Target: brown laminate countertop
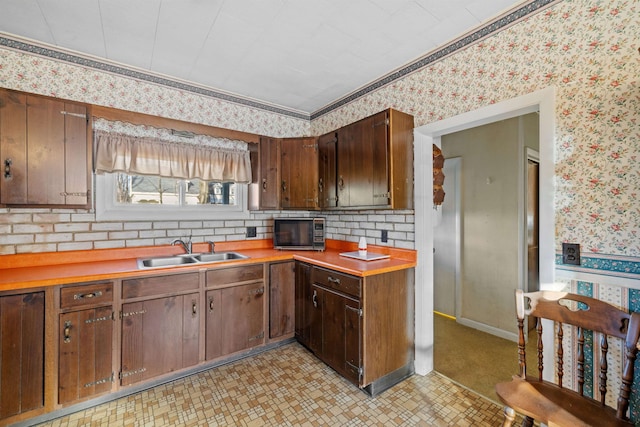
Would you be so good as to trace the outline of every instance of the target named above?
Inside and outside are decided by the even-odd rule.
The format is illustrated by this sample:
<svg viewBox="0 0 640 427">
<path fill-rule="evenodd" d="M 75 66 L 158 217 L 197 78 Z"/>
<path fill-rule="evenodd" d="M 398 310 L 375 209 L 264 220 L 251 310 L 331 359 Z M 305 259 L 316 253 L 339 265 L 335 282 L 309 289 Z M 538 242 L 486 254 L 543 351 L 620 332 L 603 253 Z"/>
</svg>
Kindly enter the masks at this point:
<svg viewBox="0 0 640 427">
<path fill-rule="evenodd" d="M 298 260 L 361 277 L 363 277 L 416 267 L 416 252 L 411 250 L 369 245 L 369 251 L 378 253 L 389 254 L 390 258 L 374 261 L 362 261 L 341 256 L 341 252 L 357 250 L 357 243 L 327 239 L 327 248 L 324 252 L 310 251 L 283 251 L 273 249 L 271 240 L 263 240 L 216 243 L 216 252 L 236 251 L 248 256 L 248 259 L 212 263 L 192 264 L 176 267 L 140 269 L 137 264 L 137 259 L 154 256 L 168 256 L 182 253 L 181 248 L 174 246 L 161 246 L 119 249 L 104 249 L 85 251 L 7 255 L 0 256 L 0 292 L 65 284 L 194 271 L 247 264 L 293 260 Z M 207 252 L 208 246 L 202 243 L 194 244 L 193 253 Z"/>
</svg>

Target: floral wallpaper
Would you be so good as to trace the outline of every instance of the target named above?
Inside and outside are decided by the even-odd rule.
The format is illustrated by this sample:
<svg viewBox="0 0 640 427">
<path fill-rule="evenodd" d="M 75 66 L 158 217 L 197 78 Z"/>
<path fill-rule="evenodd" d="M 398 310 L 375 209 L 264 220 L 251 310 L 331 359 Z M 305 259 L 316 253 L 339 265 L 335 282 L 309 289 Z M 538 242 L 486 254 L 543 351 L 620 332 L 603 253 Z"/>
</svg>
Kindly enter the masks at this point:
<svg viewBox="0 0 640 427">
<path fill-rule="evenodd" d="M 111 72 L 0 46 L 0 86 L 13 89 L 276 137 L 319 135 L 390 107 L 415 115 L 416 127 L 551 86 L 556 87 L 555 191 L 554 195 L 556 242 L 558 250 L 563 242 L 578 242 L 582 245 L 584 268 L 637 281 L 640 264 L 640 56 L 640 2 L 636 0 L 562 0 L 527 16 L 498 32 L 463 47 L 409 74 L 309 120 L 291 115 L 136 78 L 125 73 Z M 584 283 L 563 279 L 561 270 L 557 280 L 567 280 L 568 289 L 593 296 L 633 310 L 640 309 L 640 291 L 605 283 Z M 631 411 L 634 419 L 640 419 L 640 397 L 635 392 Z M 593 390 L 595 380 L 587 385 Z"/>
<path fill-rule="evenodd" d="M 416 127 L 553 85 L 557 90 L 555 158 L 556 162 L 556 244 L 559 249 L 562 242 L 580 242 L 584 252 L 640 257 L 640 211 L 639 207 L 640 185 L 640 59 L 640 3 L 636 1 L 565 0 L 425 68 L 358 99 L 313 121 L 312 134 L 321 134 L 389 107 L 414 114 Z"/>
<path fill-rule="evenodd" d="M 524 18 L 494 34 L 460 49 L 442 59 L 364 95 L 311 121 L 143 80 L 15 50 L 0 48 L 0 86 L 25 91 L 272 136 L 318 135 L 390 107 L 413 114 L 418 126 L 553 85 L 557 90 L 555 156 L 556 160 L 556 247 L 566 241 L 581 242 L 583 252 L 638 257 L 640 253 L 638 196 L 640 191 L 640 102 L 639 5 L 636 0 L 564 0 Z"/>
<path fill-rule="evenodd" d="M 0 48 L 0 87 L 132 111 L 264 135 L 279 137 L 306 136 L 310 134 L 310 121 L 202 95 L 97 70 L 48 58 L 34 56 L 28 53 Z"/>
</svg>

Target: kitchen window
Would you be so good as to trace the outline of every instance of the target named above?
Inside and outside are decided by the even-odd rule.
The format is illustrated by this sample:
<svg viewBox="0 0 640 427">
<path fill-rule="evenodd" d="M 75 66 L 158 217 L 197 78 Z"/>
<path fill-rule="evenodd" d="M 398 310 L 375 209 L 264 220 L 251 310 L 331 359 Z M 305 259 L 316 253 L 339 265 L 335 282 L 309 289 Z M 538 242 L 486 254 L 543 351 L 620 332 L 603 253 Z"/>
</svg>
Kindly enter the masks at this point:
<svg viewBox="0 0 640 427">
<path fill-rule="evenodd" d="M 248 216 L 246 199 L 247 185 L 251 180 L 251 169 L 247 143 L 191 134 L 178 136 L 176 131 L 102 120 L 94 125 L 96 187 L 96 216 L 98 220 L 123 219 L 202 219 L 218 218 L 226 213 L 225 218 L 235 218 Z"/>
<path fill-rule="evenodd" d="M 198 180 L 186 180 L 149 176 L 140 176 L 121 173 L 96 175 L 96 219 L 101 220 L 151 220 L 242 219 L 250 217 L 247 207 L 247 185 L 236 183 L 205 182 Z"/>
</svg>

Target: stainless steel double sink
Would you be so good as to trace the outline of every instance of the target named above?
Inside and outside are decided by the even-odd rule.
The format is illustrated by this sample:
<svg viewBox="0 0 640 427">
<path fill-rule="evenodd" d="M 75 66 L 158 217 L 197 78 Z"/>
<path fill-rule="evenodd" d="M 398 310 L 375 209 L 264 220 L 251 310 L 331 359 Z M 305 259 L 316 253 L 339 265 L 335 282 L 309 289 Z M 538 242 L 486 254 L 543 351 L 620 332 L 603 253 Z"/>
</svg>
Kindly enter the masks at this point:
<svg viewBox="0 0 640 427">
<path fill-rule="evenodd" d="M 221 252 L 217 253 L 208 253 L 186 254 L 170 256 L 140 258 L 137 260 L 138 268 L 142 269 L 167 267 L 220 262 L 234 260 L 248 259 L 249 257 L 236 252 Z"/>
</svg>

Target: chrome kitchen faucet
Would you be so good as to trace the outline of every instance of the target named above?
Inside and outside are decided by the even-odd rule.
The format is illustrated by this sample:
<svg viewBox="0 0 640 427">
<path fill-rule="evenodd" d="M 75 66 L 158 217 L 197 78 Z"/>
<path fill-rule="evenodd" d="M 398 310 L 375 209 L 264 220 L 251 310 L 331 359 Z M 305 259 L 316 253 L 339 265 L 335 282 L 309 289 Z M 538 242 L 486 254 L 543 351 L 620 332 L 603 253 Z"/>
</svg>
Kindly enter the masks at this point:
<svg viewBox="0 0 640 427">
<path fill-rule="evenodd" d="M 178 243 L 182 246 L 187 254 L 191 254 L 192 252 L 192 244 L 191 237 L 189 237 L 189 239 L 185 244 L 185 241 L 181 239 L 176 239 L 170 243 L 172 244 L 170 245 L 174 245 Z"/>
</svg>

